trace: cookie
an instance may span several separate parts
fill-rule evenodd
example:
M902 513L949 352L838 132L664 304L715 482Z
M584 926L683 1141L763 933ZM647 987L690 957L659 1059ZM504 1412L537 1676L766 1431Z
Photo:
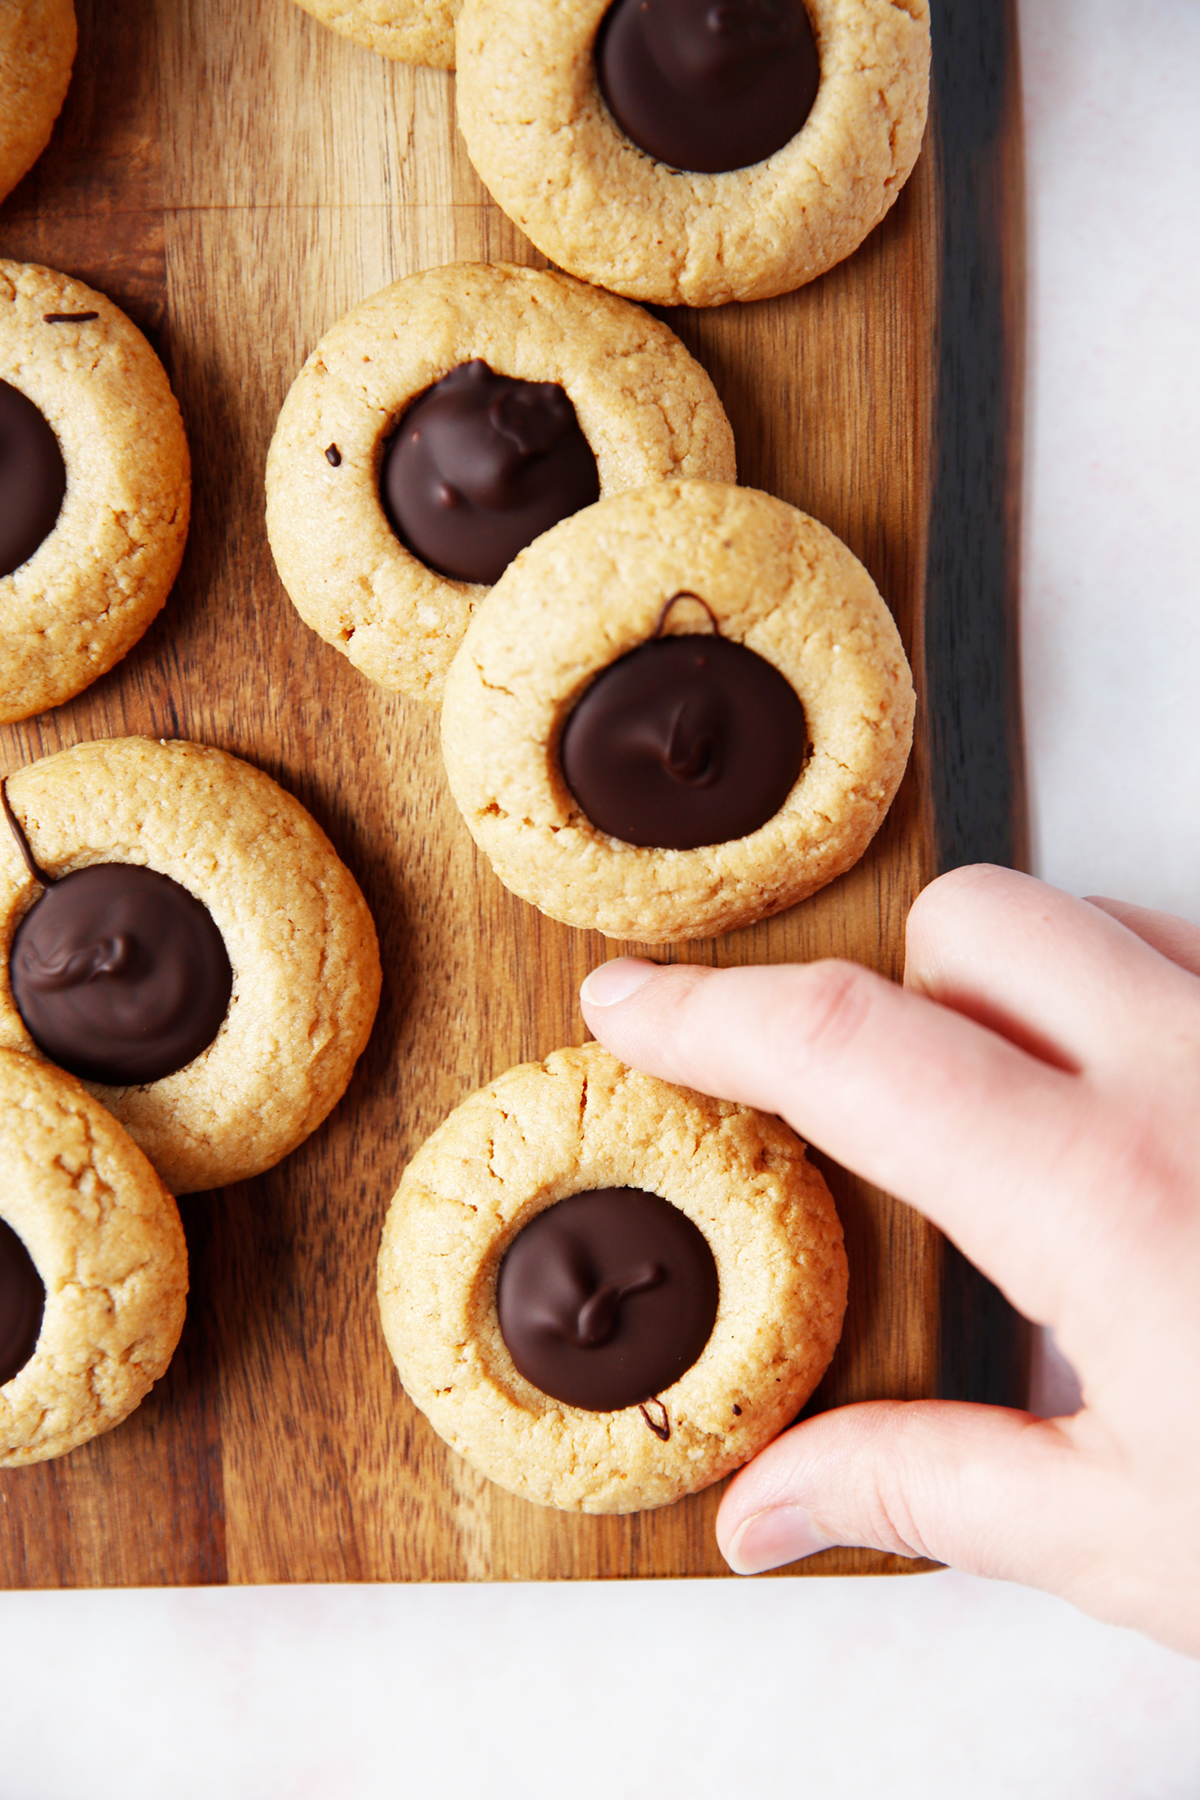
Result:
M456 264L412 275L364 302L328 332L302 369L283 406L267 461L267 528L280 576L303 619L375 681L431 702L440 700L446 669L486 588L487 563L458 562L459 574L440 572L407 547L388 518L381 493L385 477L417 494L425 553L437 562L463 544L475 554L498 557L491 579L505 566L521 524L533 536L561 513L600 495L678 475L734 479L732 432L709 379L667 327L638 309L556 273L505 265ZM413 405L436 410L427 430ZM566 445L572 479L558 478ZM419 442L404 441L414 423Z
M442 744L451 790L470 830L504 884L554 918L613 936L656 942L717 935L789 907L840 875L861 856L896 794L911 745L915 695L895 622L863 566L826 528L786 503L756 491L705 482L674 482L611 497L555 527L519 556L476 614L449 674L442 715Z
M817 1384L838 1343L848 1277L841 1231L827 1186L781 1120L642 1076L591 1043L511 1070L458 1107L408 1166L386 1217L379 1262L379 1300L385 1338L407 1392L446 1441L492 1481L539 1504L589 1513L626 1512L667 1504L720 1478L747 1460L789 1423Z
M572 273L638 300L703 306L776 295L806 283L850 254L890 208L917 159L927 114L930 52L928 0L791 0L767 9L752 0L725 0L720 8L686 0L503 0L464 0L458 28L457 104L470 159L496 201L546 255Z
M54 1061L80 1077L127 1129L174 1194L230 1184L269 1169L311 1134L341 1097L371 1030L380 988L379 954L371 915L352 876L306 809L259 770L219 750L192 743L129 738L82 744L17 771L4 784L13 829L0 828L0 1044Z
M45 149L67 92L77 45L76 19L72 0L6 0L0 8L0 201L11 191Z
M187 531L190 500L189 455L179 410L159 359L131 321L103 295L64 275L37 266L0 262L0 721L14 721L62 703L107 672L135 643L162 607L180 566Z
M28 1056L0 1050L0 1151L5 1177L0 1189L0 1466L18 1466L56 1457L122 1422L166 1369L183 1328L187 1288L187 1251L176 1205L145 1157L106 1109L73 1078Z
M459 0L296 0L302 8L324 24L361 45L390 58L449 70L455 67L455 23Z

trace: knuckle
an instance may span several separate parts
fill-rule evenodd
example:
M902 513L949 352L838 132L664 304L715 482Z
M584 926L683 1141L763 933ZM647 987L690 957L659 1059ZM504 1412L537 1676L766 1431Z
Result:
M932 1555L918 1520L920 1507L914 1496L914 1473L908 1456L895 1454L904 1441L901 1433L901 1444L893 1444L893 1454L870 1459L863 1471L863 1486L859 1503L872 1535L872 1541L878 1548L907 1557L928 1557ZM887 1408L889 1424L893 1429L907 1417L898 1402Z
M859 965L847 962L828 961L808 965L797 991L791 994L787 1024L789 1037L806 1048L812 1055L827 1058L844 1055L860 1035L870 1014L877 984L881 978Z
M1103 1179L1105 1189L1119 1203L1112 1208L1112 1221L1119 1237L1140 1253L1161 1234L1172 1239L1193 1223L1197 1213L1194 1155L1195 1139L1164 1128L1163 1118L1150 1109L1125 1105L1105 1107L1103 1117L1096 1118L1085 1148L1089 1162L1099 1163L1096 1176Z
M889 1481L880 1481L875 1487L868 1510L872 1542L879 1548L892 1554L913 1558L929 1557L930 1553L918 1529L906 1496Z

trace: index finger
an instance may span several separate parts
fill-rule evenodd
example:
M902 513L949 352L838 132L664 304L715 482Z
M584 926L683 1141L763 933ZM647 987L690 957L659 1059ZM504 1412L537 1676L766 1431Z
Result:
M1058 1315L1058 1275L1106 1247L1094 1215L1082 1220L1080 1194L1102 1192L1100 1131L1088 1129L1091 1093L1077 1077L1039 1061L979 1024L854 964L836 962L711 970L688 965L665 968L624 959L592 972L581 997L588 1026L616 1056L667 1080L780 1114L806 1139L847 1167L924 1211L1032 1317L1050 1321ZM1088 1157L1096 1157L1095 1182L1087 1180Z

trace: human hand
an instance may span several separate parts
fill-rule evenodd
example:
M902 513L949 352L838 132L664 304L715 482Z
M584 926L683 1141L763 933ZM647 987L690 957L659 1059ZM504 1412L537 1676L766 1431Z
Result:
M761 1572L835 1544L868 1546L1044 1588L1109 1621L1136 1626L1178 1648L1200 1655L1200 1006L1200 931L1178 919L1110 901L1082 902L1013 872L981 865L947 874L921 893L909 916L904 989L855 964L832 962L721 970L620 959L593 972L582 987L584 1017L597 1038L625 1062L670 1081L780 1114L809 1142L930 1217L1031 1320L1050 1325L1083 1383L1083 1410L1049 1422L1010 1409L941 1401L861 1403L794 1425L735 1477L719 1508L717 1542L737 1573Z

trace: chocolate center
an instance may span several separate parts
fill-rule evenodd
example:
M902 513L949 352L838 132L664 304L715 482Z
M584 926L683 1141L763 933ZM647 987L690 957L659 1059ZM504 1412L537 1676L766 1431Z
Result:
M151 1083L187 1065L213 1041L228 1009L233 974L221 935L204 905L170 877L137 865L100 863L54 881L21 921L13 940L9 972L16 1006L36 1045L55 1063L80 1077L113 1086Z
M45 1301L45 1289L31 1257L20 1237L5 1220L0 1219L0 1387L12 1380L32 1357L40 1333Z
M754 832L778 812L800 773L808 745L803 707L793 688L773 665L743 645L715 636L679 636L649 640L602 671L576 704L561 735L560 758L565 782L589 820L608 835L637 846L684 850L730 841Z
M596 67L602 95L625 135L648 155L676 169L699 172L726 172L762 161L791 141L807 119L820 85L820 61L809 19L802 0L615 0L603 19L596 43Z
M685 1214L656 1194L632 1188L609 1188L576 1194L544 1210L514 1239L501 1264L496 1288L501 1334L520 1374L552 1398L592 1411L615 1411L647 1401L672 1384L696 1361L711 1335L720 1291L715 1261L703 1234Z
M437 572L454 579L493 585L518 552L551 526L600 498L596 460L579 426L571 401L560 386L495 375L481 359L459 366L418 398L408 409L385 447L381 470L381 498L388 521L406 548Z
M58 517L66 487L66 470L57 437L38 407L21 391L0 380L0 579L11 574L30 558L52 530Z

